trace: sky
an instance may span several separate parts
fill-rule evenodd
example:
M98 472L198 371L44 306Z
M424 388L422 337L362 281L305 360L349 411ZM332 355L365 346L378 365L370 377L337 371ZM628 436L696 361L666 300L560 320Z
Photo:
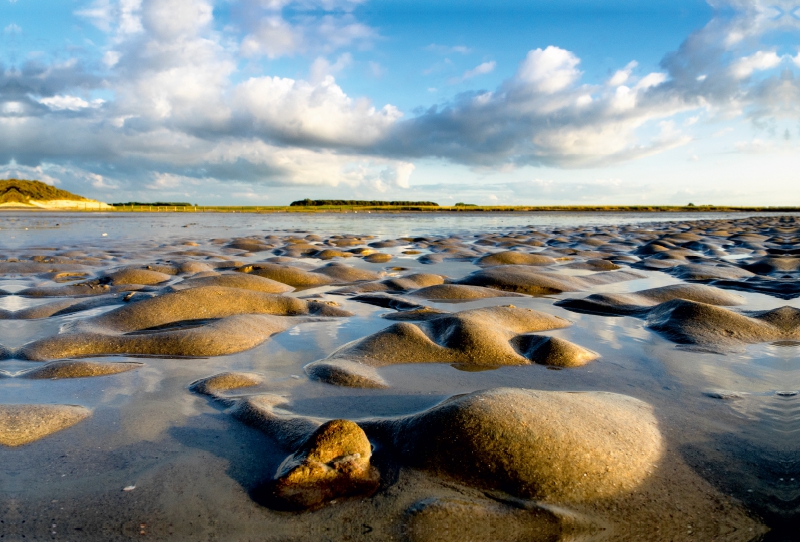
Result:
M106 201L182 201L204 205L283 205L302 198L432 200L444 205L462 202L484 205L633 204L800 205L800 0L426 0L0 0L0 178L36 179L85 196Z

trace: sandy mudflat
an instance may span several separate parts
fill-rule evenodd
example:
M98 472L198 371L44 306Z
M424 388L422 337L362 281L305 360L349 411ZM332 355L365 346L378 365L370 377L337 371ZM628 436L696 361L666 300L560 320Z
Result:
M7 539L331 540L753 540L766 535L777 541L800 517L800 370L796 367L800 346L800 220L784 216L580 226L488 227L483 231L399 235L277 230L265 224L229 235L210 229L169 236L43 242L44 234L1 250L0 269L0 532Z

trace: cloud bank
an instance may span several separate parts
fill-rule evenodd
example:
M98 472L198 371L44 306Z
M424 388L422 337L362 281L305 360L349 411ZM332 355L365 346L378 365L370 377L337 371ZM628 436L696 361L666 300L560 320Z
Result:
M377 46L381 33L357 19L359 0L241 0L232 3L228 20L218 21L212 0L95 0L74 13L103 32L106 41L92 54L67 54L49 62L33 54L12 65L0 65L0 176L26 176L93 187L97 193L156 191L180 194L204 185L233 183L249 194L248 186L345 186L380 192L409 189L417 161L436 159L486 172L531 166L563 168L599 168L656 154L692 142L696 120L743 118L760 127L775 130L783 122L800 120L800 85L793 71L800 66L800 52L790 55L762 44L762 38L776 33L797 32L800 23L787 2L768 5L760 0L710 0L718 14L704 27L690 35L677 50L665 55L658 70L643 73L634 58L601 82L585 82L580 57L556 44L528 50L511 74L492 89L467 91L414 115L389 104L374 104L369 98L349 95L335 78L353 65L353 53ZM270 61L301 56L309 59L308 77L269 75ZM478 84L487 75L511 69L488 59L467 70L453 83ZM469 55L470 47L430 44L428 51ZM680 122L683 114L693 115L694 121Z

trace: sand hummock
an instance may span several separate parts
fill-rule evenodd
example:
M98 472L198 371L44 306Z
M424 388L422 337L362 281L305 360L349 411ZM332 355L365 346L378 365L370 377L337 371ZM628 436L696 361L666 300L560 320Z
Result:
M598 355L564 340L533 340L526 333L563 328L571 325L568 321L548 314L509 306L496 306L443 315L416 324L400 322L372 335L345 345L325 359L307 365L305 369L308 375L315 379L339 385L377 387L386 386L382 379L376 379L373 368L402 363L445 363L484 366L519 365L534 363L564 367L583 365Z
M15 447L29 444L76 424L91 415L90 411L84 407L71 405L21 404L19 405L0 405L0 445L11 447Z

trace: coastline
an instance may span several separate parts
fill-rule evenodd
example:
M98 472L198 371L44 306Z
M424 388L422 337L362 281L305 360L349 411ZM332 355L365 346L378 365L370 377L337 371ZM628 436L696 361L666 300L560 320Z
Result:
M451 206L428 207L410 206L326 206L320 207L262 206L154 206L110 206L96 209L88 208L55 208L16 206L0 207L0 211L63 211L67 210L77 212L173 213L253 213L257 214L272 213L342 214L363 212L392 214L397 213L449 214L492 213L527 213L534 214L548 212L587 213L729 213L742 212L791 213L800 212L800 206L669 206L651 205L629 206Z

